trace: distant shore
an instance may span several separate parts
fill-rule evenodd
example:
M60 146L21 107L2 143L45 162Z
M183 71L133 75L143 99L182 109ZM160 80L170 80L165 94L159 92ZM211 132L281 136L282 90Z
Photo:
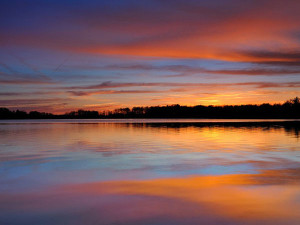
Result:
M28 113L24 111L18 110L13 111L7 108L0 108L0 119L152 119L170 119L174 118L181 119L300 119L300 99L298 97L289 100L282 104L272 104L266 103L258 105L236 105L214 106L202 106L204 105L190 106L173 105L161 106L138 107L128 108L121 108L110 111L102 111L102 112L86 110L79 110L59 115L44 112L32 111Z

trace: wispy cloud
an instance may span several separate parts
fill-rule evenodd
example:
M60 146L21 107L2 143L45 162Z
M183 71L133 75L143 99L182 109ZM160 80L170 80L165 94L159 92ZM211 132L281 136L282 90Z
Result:
M207 69L199 67L195 67L184 65L178 65L158 66L146 64L136 64L128 65L130 64L124 65L109 65L102 67L98 67L98 69L122 70L128 70L157 71L167 71L179 73L179 75L165 75L169 77L176 76L181 76L197 74L213 74L234 75L238 75L261 76L259 75L268 76L277 76L295 74L300 74L300 68L298 69L276 68L278 69L270 68L253 68L247 69L249 68L237 69L223 69L215 70Z
M13 107L17 105L20 106L29 106L47 104L55 104L62 101L67 101L70 99L58 98L50 98L40 99L35 98L31 99L22 99L4 100L0 99L0 105L4 107Z
M157 93L161 93L164 91L154 90L106 90L104 91L68 91L71 95L78 96L84 96L97 95L101 95L118 94L142 94Z
M282 83L270 82L250 82L228 83L186 83L164 82L160 82L156 83L152 82L146 83L147 82L141 83L137 82L123 83L118 83L110 81L107 81L102 83L94 85L84 86L79 86L67 87L64 89L101 89L114 88L135 87L203 87L224 86L254 86L258 88L277 87L300 87L300 82L286 82Z
M41 76L29 74L13 74L2 72L0 70L0 84L10 84L14 85L14 84L18 85L19 84L53 84L58 82L52 81L54 80L46 76Z
M247 61L251 61L255 63L262 64L278 65L285 66L296 66L300 67L300 45L299 46L299 47L294 48L297 50L284 50L278 51L258 50L254 50L242 51L239 53L243 58L247 58ZM300 43L300 39L299 38L299 43Z
M11 96L23 96L38 95L38 96L41 95L50 95L63 94L66 92L48 91L36 91L34 92L0 92L0 96L8 97Z
M43 80L29 79L31 78L27 79L26 78L24 79L1 79L0 77L0 84L5 84L18 85L23 84L21 85L28 84L53 84L54 82Z

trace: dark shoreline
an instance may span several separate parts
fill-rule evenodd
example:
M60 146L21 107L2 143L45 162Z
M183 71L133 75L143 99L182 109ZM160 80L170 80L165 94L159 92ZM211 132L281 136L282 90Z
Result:
M166 119L234 119L300 119L300 99L297 97L291 99L282 104L272 104L266 103L259 105L245 105L205 106L201 105L193 106L169 105L165 106L157 106L125 108L121 108L110 111L102 111L102 112L86 110L81 109L60 115L44 112L32 111L28 113L20 110L12 111L7 108L0 108L0 119L159 119L157 118Z

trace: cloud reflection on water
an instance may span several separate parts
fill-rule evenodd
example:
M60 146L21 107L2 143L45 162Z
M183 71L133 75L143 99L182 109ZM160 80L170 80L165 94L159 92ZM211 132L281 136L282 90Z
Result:
M259 174L244 174L213 176L196 176L179 178L154 179L142 181L131 180L127 181L100 182L75 185L66 185L34 193L28 193L9 195L0 195L2 205L1 209L3 217L15 224L31 224L29 223L21 223L22 220L37 224L87 224L198 224L271 224L298 224L300 217L300 172L300 168L292 170L269 170L263 171ZM8 217L13 214L17 217Z

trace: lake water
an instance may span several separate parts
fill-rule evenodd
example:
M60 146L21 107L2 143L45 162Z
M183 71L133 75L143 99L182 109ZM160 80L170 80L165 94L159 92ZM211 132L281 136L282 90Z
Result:
M29 120L25 121L0 121L0 225L82 225L106 224L147 225L159 225L196 224L211 225L300 225L300 121L268 120Z

